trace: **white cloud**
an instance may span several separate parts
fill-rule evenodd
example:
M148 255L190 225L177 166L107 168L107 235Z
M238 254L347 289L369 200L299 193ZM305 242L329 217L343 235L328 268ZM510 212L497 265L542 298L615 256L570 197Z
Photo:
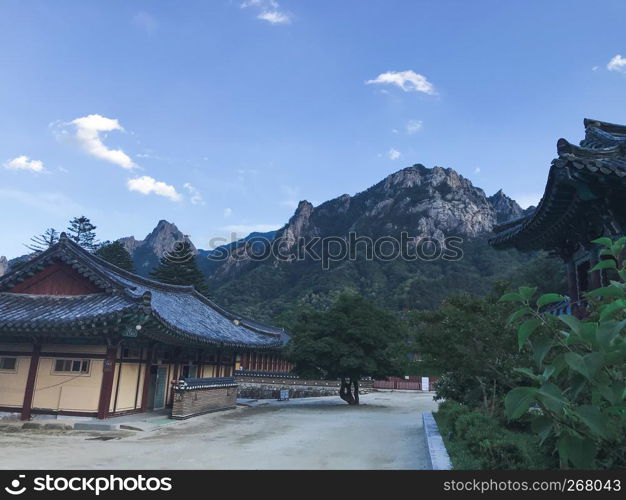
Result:
M205 203L199 191L194 186L189 183L186 183L182 186L189 192L190 198L190 202L194 205L204 205Z
M406 123L405 130L406 128L406 133L411 135L412 134L419 132L423 127L423 122L420 120L410 120Z
M277 11L265 11L258 14L257 18L268 22L272 24L289 24L291 20L289 16L283 12Z
M230 217L232 214L232 209L227 207L227 208L224 209L223 214L225 218Z
M512 196L512 197L521 207L525 209L532 205L536 207L541 199L542 194L538 193L520 193Z
M181 201L181 196L174 187L163 182L155 180L155 179L149 176L143 176L127 180L127 186L130 191L136 191L146 195L153 193L167 198L173 201Z
M476 167L473 172L475 174L477 174L481 172L481 169L478 167Z
M133 24L146 32L150 34L155 32L158 27L158 23L155 17L148 13L143 11L141 11L134 15L133 20Z
M92 114L71 121L70 124L75 126L75 134L73 138L81 147L84 151L93 156L110 162L127 169L131 169L137 166L128 155L121 150L117 150L109 149L102 141L102 133L113 131L124 131L123 127L119 124L118 120L107 118L98 114ZM59 132L61 137L67 137L68 131L63 129Z
M391 71L378 75L374 80L367 80L365 84L391 84L397 86L406 92L412 92L410 91L421 92L430 95L435 95L436 93L435 89L432 83L428 81L426 77L411 70L397 72Z
M607 69L610 71L618 71L616 72L626 73L626 59L619 54L614 56L607 65Z
M275 0L246 0L240 4L241 8L247 8L251 7L259 11L257 18L268 22L271 24L289 24L291 21L291 16L281 10L279 3Z
M401 157L401 153L395 149L393 148L391 148L388 152L387 154L390 160L396 160L400 158Z
M236 234L238 238L242 238L248 235L253 232L267 232L276 230L283 226L283 224L241 224L239 225L229 225L222 228L222 229Z
M35 172L42 172L44 169L44 165L42 161L36 160L31 160L28 156L22 155L7 161L4 164L4 168L11 170L25 170Z

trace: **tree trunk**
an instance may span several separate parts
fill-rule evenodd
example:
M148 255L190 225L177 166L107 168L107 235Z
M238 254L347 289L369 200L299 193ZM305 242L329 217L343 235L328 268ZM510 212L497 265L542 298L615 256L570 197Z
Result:
M354 382L351 378L347 382L345 377L342 377L341 382L340 390L339 394L342 400L346 401L349 405L359 405L358 380L357 378Z

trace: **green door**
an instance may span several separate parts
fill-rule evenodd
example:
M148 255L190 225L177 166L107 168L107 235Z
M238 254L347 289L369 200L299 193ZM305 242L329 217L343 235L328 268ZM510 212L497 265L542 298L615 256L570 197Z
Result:
M166 391L167 371L167 367L158 366L157 370L157 374L155 387L154 402L153 409L160 409L165 407L165 395Z

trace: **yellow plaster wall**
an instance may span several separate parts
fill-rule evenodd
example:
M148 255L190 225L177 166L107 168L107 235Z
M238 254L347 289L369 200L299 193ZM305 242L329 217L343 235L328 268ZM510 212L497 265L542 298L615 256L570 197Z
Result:
M0 370L0 406L21 408L23 403L25 390L27 381L30 364L30 356L19 356L17 359L15 372Z
M41 356L38 369L33 400L33 408L72 411L86 411L97 412L103 373L103 359L90 359L90 370L88 375L68 374L59 375L52 373L54 358Z
M132 410L141 407L141 403L143 388L143 376L145 372L145 364L139 365L139 363L123 363L120 370L119 362L116 366L116 371L113 383L113 389L110 406L110 412L114 411L116 389L117 391L117 404L115 408L116 412ZM138 371L139 373L139 388L137 400L137 407L135 407L135 399L137 387ZM119 377L119 386L116 384Z

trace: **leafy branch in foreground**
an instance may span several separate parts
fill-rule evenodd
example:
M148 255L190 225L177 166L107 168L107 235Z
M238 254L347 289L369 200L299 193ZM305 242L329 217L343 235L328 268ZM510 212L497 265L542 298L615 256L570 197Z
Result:
M537 288L521 287L516 292L503 295L499 301L516 303L518 307L508 320L517 326L517 339L520 350L526 346L531 349L534 365L515 369L527 377L529 384L512 389L505 398L505 408L509 419L517 419L530 412L534 431L540 436L543 445L548 446L558 454L562 469L572 466L579 468L599 467L604 468L626 466L626 385L625 378L626 356L626 261L622 260L626 243L626 237L613 242L610 238L600 238L592 242L603 246L600 255L603 259L590 272L609 270L618 278L608 285L585 294L588 310L587 316L581 319L571 315L555 316L549 312L551 306L567 299L563 296L551 293L542 295L535 299Z

